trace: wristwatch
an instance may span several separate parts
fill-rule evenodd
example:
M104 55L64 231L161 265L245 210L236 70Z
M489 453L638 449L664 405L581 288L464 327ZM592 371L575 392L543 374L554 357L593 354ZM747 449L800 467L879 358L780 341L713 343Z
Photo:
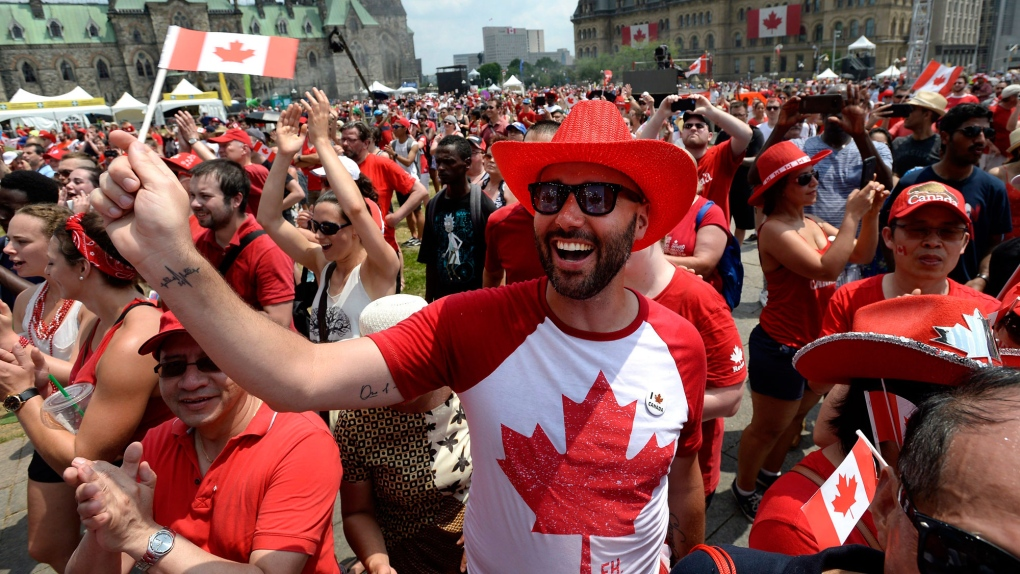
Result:
M194 145L199 141L198 138L192 137L193 138L189 138L187 141L189 145Z
M162 528L150 536L145 554L135 563L134 568L138 571L145 572L171 551L174 545L176 533L168 528Z
M19 394L9 394L3 401L3 405L7 412L16 412L29 400L34 397L40 395L40 393L37 389L33 387Z

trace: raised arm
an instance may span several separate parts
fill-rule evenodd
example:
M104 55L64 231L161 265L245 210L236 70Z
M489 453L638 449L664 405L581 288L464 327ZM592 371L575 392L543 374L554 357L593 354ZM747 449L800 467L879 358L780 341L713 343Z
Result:
M191 114L185 110L181 110L176 113L173 119L178 128L178 143L181 151L189 151L198 156L204 161L215 159L217 157L210 148L199 140L195 145L190 145L190 140L195 139L199 139L199 134L197 130L197 126Z
M672 113L671 108L672 104L680 99L680 95L668 95L661 103L649 120L640 126L636 134L636 139L658 139L659 131L662 126L663 122L667 120Z
M157 286L161 297L212 360L244 388L277 410L298 411L379 407L403 401L378 347L368 338L317 345L277 324L245 304L193 245L187 221L190 212L187 194L157 155L126 132L114 132L112 144L127 151L126 156L118 157L103 178L101 189L93 191L93 207L105 218L108 232L119 252L132 263L149 284Z

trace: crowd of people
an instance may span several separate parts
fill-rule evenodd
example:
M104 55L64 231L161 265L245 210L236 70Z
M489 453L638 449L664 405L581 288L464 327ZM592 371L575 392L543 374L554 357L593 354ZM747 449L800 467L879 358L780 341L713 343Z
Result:
M332 101L313 87L269 124L239 115L221 119L181 112L143 137L128 122L46 130L13 129L0 168L0 394L35 448L28 476L28 554L59 572L217 572L310 573L507 572L526 560L550 572L1001 572L1020 572L1020 459L1014 447L1020 440L1020 179L1019 83L984 76L959 80L948 97L886 82L751 86L715 84L679 95L638 94L628 85L589 90L568 86L505 95L455 94L368 101ZM858 436L873 446L877 470L839 504L857 515L835 545L802 510L857 452ZM718 492L731 496L751 524L749 548L705 546L705 514ZM751 423L740 432L736 479L720 485L725 419L736 415L746 393L751 396ZM53 425L46 406L80 384L93 392L75 424ZM741 251L756 250L766 287L742 300ZM820 401L811 453L785 473L784 462ZM337 563L332 515L338 499L343 532L356 558ZM732 315L738 304L761 314L745 346ZM414 292L406 266L420 266L425 286Z

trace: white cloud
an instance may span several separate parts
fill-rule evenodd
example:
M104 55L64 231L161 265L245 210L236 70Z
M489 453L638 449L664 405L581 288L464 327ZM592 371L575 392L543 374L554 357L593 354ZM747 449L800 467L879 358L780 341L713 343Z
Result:
M499 26L545 30L545 47L547 51L554 51L560 48L567 48L573 53L573 27L570 18L577 6L577 0L517 0L506 2L495 0L404 0L403 4L407 14L408 27L415 32L415 53L422 61L423 74L432 74L437 67L453 65L453 54L483 52L482 26Z

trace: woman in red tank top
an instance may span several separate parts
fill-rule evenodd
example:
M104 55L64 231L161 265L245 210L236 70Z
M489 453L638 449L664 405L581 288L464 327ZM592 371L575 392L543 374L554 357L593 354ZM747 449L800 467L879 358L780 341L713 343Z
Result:
M844 220L839 229L805 215L804 208L817 201L818 181L814 166L831 152L825 151L809 159L793 142L784 142L768 148L757 161L760 184L747 203L762 208L766 217L759 230L759 255L768 290L767 303L749 340L749 380L754 408L751 422L742 434L738 457L738 473L732 489L742 510L752 519L761 495L756 485L761 469L780 468L791 441L800 431L801 420L820 397L806 388L806 382L791 365L794 352L818 337L823 312L835 289L835 281L848 263L867 263L873 258L878 240L878 214L887 192L881 184L873 182L848 196ZM860 240L854 235L861 224ZM761 482L767 484L769 479L762 477Z
M61 573L78 543L80 527L73 489L61 481L60 475L75 456L96 460L117 461L130 442L141 439L147 430L172 417L160 395L153 356L137 354L140 344L158 332L160 312L147 301L138 299L135 270L120 257L106 233L100 216L95 213L74 215L54 233L47 250L49 262L45 269L49 284L59 292L61 298L81 301L95 316L83 324L78 339L79 353L70 374L70 383L91 383L95 388L77 434L44 426L41 415L42 397L29 397L16 411L20 422L35 448L48 466L46 491L30 493L28 504L29 530L29 553ZM4 396L25 391L38 379L46 380L46 369L23 368L11 363L10 353L0 353L6 362L0 363L0 391Z

